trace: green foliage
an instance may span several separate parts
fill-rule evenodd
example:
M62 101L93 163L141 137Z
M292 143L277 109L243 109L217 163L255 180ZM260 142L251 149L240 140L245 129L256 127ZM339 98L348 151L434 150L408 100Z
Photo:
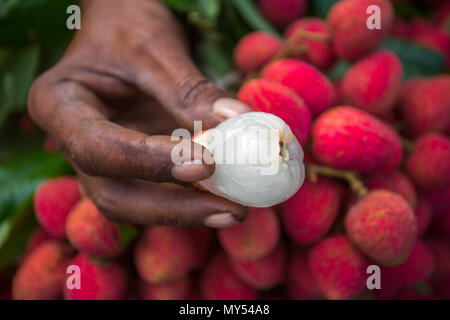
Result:
M328 13L329 9L334 5L334 3L338 1L339 0L312 0L309 2L311 9L312 15L317 16L321 18L325 18Z
M445 58L440 53L422 46L418 44L404 40L395 38L387 38L380 47L380 49L388 49L394 52L400 59L403 65L406 79L416 76L429 76L438 74L443 72L445 64Z

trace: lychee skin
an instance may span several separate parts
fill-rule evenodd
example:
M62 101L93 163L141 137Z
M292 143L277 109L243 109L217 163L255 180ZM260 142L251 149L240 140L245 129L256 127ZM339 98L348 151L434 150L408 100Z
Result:
M247 217L245 221L239 225L230 228L226 228L218 230L218 235L219 241L224 249L233 259L244 260L258 260L269 254L278 244L280 237L280 224L277 216L273 208L249 208Z
M317 244L311 250L309 258L309 265L320 288L324 296L329 299L338 300L351 299L360 293L365 288L366 274L368 263L365 258L354 249L348 239L342 235L328 237Z
M34 198L34 207L37 219L41 225L51 236L61 239L65 237L65 221L70 211L81 198L78 181L74 178L70 177L62 177L58 178L50 179L41 184L36 191Z
M46 231L40 228L37 228L30 236L27 242L27 245L25 254L28 254L38 247L42 244L50 240L54 240L56 238L51 237Z
M416 185L424 189L442 189L448 187L450 184L450 139L445 135L437 133L430 133L422 136L418 139L415 142L414 152L406 159L406 168L407 172Z
M406 200L414 207L416 205L418 200L416 191L414 186L412 182L407 175L402 172L397 170L389 173L369 175L369 176L365 181L365 185L369 190L382 189L388 190L396 193L402 196Z
M150 284L146 282L141 280L139 284L139 294L140 299L147 300L184 300L188 298L190 293L191 285L191 279L188 275L178 279L163 283L159 284Z
M235 48L233 56L234 62L240 72L244 75L258 71L266 64L282 49L283 43L278 37L261 31L257 31L245 35L239 42Z
M413 285L430 277L435 267L435 262L431 252L423 242L419 240L413 248L406 261L399 265L394 267L383 267L381 270L381 290L377 290L380 297L383 298L389 298L400 289L409 286Z
M93 256L100 257L113 257L119 254L122 248L120 241L120 235L118 227L103 216L92 201L88 199L84 199L77 204L71 211L66 222L66 234L71 244L80 251Z
M184 275L193 267L194 247L192 239L187 231L181 228L164 226L148 227L143 233L135 248L134 257L135 266L139 275L146 281L154 284L169 281L180 277Z
M426 244L427 248L431 251L433 258L435 262L435 267L431 276L430 280L433 284L438 283L446 278L450 276L450 241L448 237L438 238L440 237L434 237L426 240Z
M336 93L333 85L327 77L314 67L302 61L295 59L282 59L270 63L263 71L263 78L278 82L290 88L299 96L304 100L310 111L313 117L334 105L336 98Z
M446 75L441 75L429 78L413 78L406 82L402 88L399 100L399 104L401 107L403 116L406 122L407 132L412 136L417 136L424 133L433 131L446 132L450 132L450 76Z
M256 261L252 261L236 260L232 259L231 262L232 267L238 277L245 283L254 288L261 290L269 290L283 282L286 266L286 249L284 244L280 243L270 254Z
M320 178L315 183L307 179L297 193L287 201L282 204L282 219L284 228L292 241L299 245L303 245L310 244L318 240L328 232L336 218L344 191L342 186L333 180L325 178Z
M70 265L78 266L80 270L80 289L74 288L70 289L67 285L70 275L67 275L66 281L63 281L64 293L65 300L119 300L124 298L126 291L127 280L126 275L121 266L116 261L105 261L95 260L80 252L70 263Z
M237 96L239 100L251 107L255 111L265 112L273 114L285 121L301 144L305 144L309 136L311 129L311 114L303 99L296 95L294 91L276 82L263 79L255 79L244 84L239 91Z
M308 5L308 0L258 0L258 6L260 10L264 17L272 23L277 26L284 26L288 24L302 16L306 13Z
M342 79L341 87L344 104L355 106L375 115L386 115L393 107L399 95L403 78L403 70L401 62L391 51L384 50L375 53L361 60L351 67Z
M385 190L374 190L369 193L349 210L345 219L345 227L348 235L352 242L356 244L361 251L376 262L384 266L395 266L401 264L406 260L414 245L416 240L418 231L417 222L413 210L404 198L395 193Z
M285 36L290 43L291 48L294 52L291 57L299 59L311 64L317 68L322 70L326 70L330 68L335 60L335 56L331 44L330 31L326 22L319 18L313 17L305 17L294 22L286 29Z
M194 257L193 258L193 268L200 269L204 265L208 258L215 243L215 233L213 229L209 228L193 228L189 229L186 229L190 235L194 244L195 249L193 253Z
M232 268L229 260L225 254L221 253L214 257L206 268L201 278L200 283L204 299L211 300L254 300L257 296L256 290L241 281Z
M369 53L376 48L390 31L393 24L394 16L393 8L389 0L342 0L335 3L330 10L328 14L327 19L332 35L332 41L335 52L338 56L344 59L355 60ZM376 4L380 9L380 29L369 29L367 23L370 15L366 13L368 7Z
M57 299L62 297L62 289L61 285L65 277L66 267L70 257L71 249L65 244L54 240L50 240L45 242L36 248L27 255L17 271L14 277L12 285L12 295L15 300L50 300Z
M308 251L298 247L294 247L291 257L290 256L286 282L286 289L290 298L296 300L308 300L321 298L322 292L314 275L308 264Z
M445 236L450 238L450 208L436 216L433 222L433 233L437 235Z
M338 106L327 111L318 117L313 126L312 133L312 140L314 156L320 163L337 168L358 171L363 173L388 172L395 170L400 164L403 154L401 140L395 131L388 125L367 113L359 109L348 106Z

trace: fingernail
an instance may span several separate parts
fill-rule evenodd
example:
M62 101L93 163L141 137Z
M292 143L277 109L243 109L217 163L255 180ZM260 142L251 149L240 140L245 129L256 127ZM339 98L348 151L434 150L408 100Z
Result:
M187 182L191 182L200 181L208 178L212 174L212 170L205 164L204 164L199 160L193 160L191 161L186 161L181 164L173 166L171 170L171 173L174 178L180 181Z
M233 217L231 213L221 213L219 214L215 214L210 216L205 219L204 224L209 227L214 228L223 228L232 227L238 225L240 222Z
M246 113L247 112L252 111L250 107L243 103L235 99L227 98L222 98L218 100L213 104L213 112L217 115L226 118L230 118L242 113Z

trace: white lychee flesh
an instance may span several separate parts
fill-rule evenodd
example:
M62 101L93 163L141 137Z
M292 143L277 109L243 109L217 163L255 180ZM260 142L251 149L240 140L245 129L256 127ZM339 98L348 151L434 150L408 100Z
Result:
M198 183L212 193L243 205L254 207L269 207L280 203L286 200L296 193L303 183L305 176L305 170L303 162L303 150L287 124L277 116L261 112L249 112L234 117L224 121L215 128L207 131L193 140L202 145L212 153L215 163L215 173L209 178Z

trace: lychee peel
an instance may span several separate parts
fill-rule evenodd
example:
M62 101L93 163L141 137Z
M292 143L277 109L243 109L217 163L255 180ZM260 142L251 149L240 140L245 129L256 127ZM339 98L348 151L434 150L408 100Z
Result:
M258 0L258 6L260 10L264 17L272 23L277 26L284 26L304 15L306 13L308 6L308 0Z

